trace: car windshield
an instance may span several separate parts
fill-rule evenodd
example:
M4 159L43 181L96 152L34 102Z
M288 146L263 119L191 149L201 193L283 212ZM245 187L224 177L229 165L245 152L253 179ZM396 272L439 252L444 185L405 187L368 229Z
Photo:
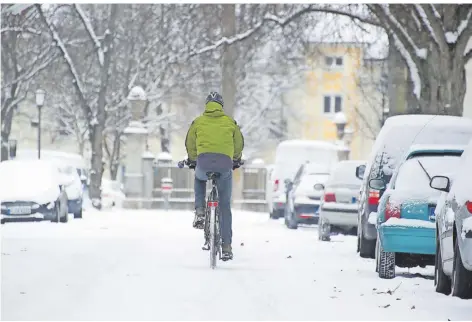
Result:
M301 178L299 186L299 189L306 190L312 190L315 184L320 183L324 184L328 179L330 174L326 173L309 173Z
M347 163L339 163L333 170L330 176L328 183L330 185L346 185L359 187L363 181L356 177L356 167L363 163L345 162Z

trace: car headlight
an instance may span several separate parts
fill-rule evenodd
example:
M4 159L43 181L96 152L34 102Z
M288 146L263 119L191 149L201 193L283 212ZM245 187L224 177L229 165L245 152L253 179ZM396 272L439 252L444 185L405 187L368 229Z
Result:
M2 204L1 207L2 210L6 210L8 208L6 206Z
M47 209L52 210L50 209L54 209L55 205L55 202L51 202L47 204Z
M31 209L39 209L40 207L40 205L38 204L33 204L31 207Z

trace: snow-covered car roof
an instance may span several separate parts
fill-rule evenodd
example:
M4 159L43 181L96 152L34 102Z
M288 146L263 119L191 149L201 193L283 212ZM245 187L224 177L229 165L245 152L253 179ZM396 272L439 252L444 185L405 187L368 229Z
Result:
M304 171L306 175L311 174L329 174L330 172L330 166L314 162L310 162L305 164L305 168Z
M0 163L0 201L33 201L41 204L47 202L55 201L59 193L60 178L59 173L52 163L44 160L9 160Z

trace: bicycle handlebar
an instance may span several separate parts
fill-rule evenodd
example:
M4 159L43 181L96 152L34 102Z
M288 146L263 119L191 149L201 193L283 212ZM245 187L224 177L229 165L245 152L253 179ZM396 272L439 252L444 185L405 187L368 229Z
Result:
M186 159L178 162L178 167L183 169L186 164L189 168L194 169L196 166L196 162L197 161L193 162L188 159ZM233 170L237 169L238 168L243 165L244 165L244 161L240 160L233 160Z

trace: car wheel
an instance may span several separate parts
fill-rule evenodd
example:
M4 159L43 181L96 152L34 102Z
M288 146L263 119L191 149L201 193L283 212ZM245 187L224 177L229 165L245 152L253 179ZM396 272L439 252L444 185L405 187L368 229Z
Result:
M461 258L460 251L458 243L458 236L455 241L454 254L453 266L452 279L452 296L458 297L462 299L468 299L472 298L472 272L467 270L464 266Z
M378 269L378 274L380 278L385 279L393 279L395 276L395 253L391 252L384 252L379 240L378 245L378 256L379 260Z
M451 293L451 282L450 278L446 275L445 274L443 270L441 250L440 247L440 242L437 236L436 244L436 248L435 269L435 276L434 284L436 287L436 292L448 295Z
M51 222L54 222L59 223L61 221L60 218L60 214L61 216L58 205L57 206L57 201L55 207L54 205L53 214L53 219L51 219Z
M74 219L81 219L82 217L82 209L79 209L81 210L75 213L74 214Z
M274 219L274 220L279 218L278 215L274 209L273 211L269 213L270 217L270 219Z

